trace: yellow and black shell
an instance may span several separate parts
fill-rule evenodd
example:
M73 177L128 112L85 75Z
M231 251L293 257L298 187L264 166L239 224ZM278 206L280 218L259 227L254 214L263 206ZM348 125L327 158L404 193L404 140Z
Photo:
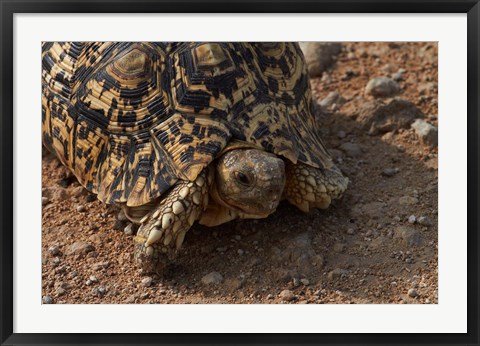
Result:
M305 62L297 43L157 43L95 42L43 42L42 47L42 120L43 142L75 175L82 184L106 203L122 202L130 206L143 205L160 196L179 180L194 180L201 170L211 163L231 139L244 140L295 162L299 161L315 167L330 166L331 160L320 139L312 110L311 96Z

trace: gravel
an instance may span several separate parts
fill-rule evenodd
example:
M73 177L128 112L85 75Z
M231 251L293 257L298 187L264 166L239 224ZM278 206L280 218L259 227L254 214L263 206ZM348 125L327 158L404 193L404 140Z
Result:
M401 89L398 83L391 79L387 77L378 77L369 81L365 89L365 93L374 97L391 97L399 93Z
M420 232L414 228L406 226L400 226L396 228L394 233L394 237L397 238L401 239L403 243L406 247L419 246L423 244L423 238Z
M75 255L82 254L84 255L90 252L95 250L95 248L92 244L85 242L81 241L77 241L68 247L66 253L68 255Z
M76 207L76 211L79 212L86 212L87 210L87 209L84 205L80 205Z
M438 147L438 132L437 128L429 123L422 119L417 119L412 123L411 127L414 129L416 134L420 139L423 143L431 147Z
M363 155L362 149L361 148L359 144L347 142L346 143L342 143L339 148L349 157L353 158L357 158Z
M382 171L382 175L387 177L391 177L395 175L400 172L400 169L398 168L387 168Z
M321 106L325 108L330 109L335 105L340 105L344 104L346 100L336 91L334 91L329 93L326 97L319 102L317 103Z
M395 98L387 104L376 100L367 102L360 104L361 108L358 114L358 120L362 122L369 135L376 135L398 130L402 128L407 128L418 118L423 118L424 114L411 102L403 99Z
M348 275L350 273L348 270L339 268L336 268L334 269L328 273L328 278L331 280L337 279Z
M293 292L289 290L284 290L280 292L279 297L282 300L286 302L289 302L294 300L295 298L295 296Z
M42 303L45 304L53 304L53 298L51 296L47 295L46 295L42 297Z
M300 47L304 53L307 64L309 75L312 77L317 77L321 76L326 70L334 64L338 55L342 49L342 44L335 42L309 42L307 43L300 43Z
M48 247L48 251L51 256L58 256L60 253L59 247L55 245Z
M141 282L143 286L148 287L152 286L153 280L153 278L151 277L146 277L144 278L143 278Z
M418 204L419 201L418 198L410 196L403 196L399 198L399 204L403 206L409 206Z
M437 89L437 83L431 82L426 82L424 83L419 83L417 87L417 89L420 95L424 95L428 93L435 93Z
M214 284L217 285L223 282L223 277L220 273L216 272L211 272L202 277L201 282L206 285L210 285Z
M410 288L407 293L409 297L414 298L418 296L418 294L416 290L417 289L411 288Z
M124 302L127 304L135 303L136 297L136 296L132 294L133 295L128 296L125 300Z
M58 187L52 192L52 199L55 201L61 202L64 201L69 198L69 194L67 193L66 189Z
M103 297L107 292L107 290L106 288L102 286L97 286L99 287L94 287L92 290L92 295L99 297Z
M303 285L307 286L311 283L310 282L308 279L304 278L301 278L303 279L300 279L300 281Z
M103 261L101 262L97 262L92 265L92 269L96 271L103 270L101 269L106 269L110 264L110 262L108 261Z
M420 216L417 220L418 223L425 226L431 226L433 223L431 219L427 216Z
M133 223L129 223L124 229L124 233L129 236L133 235L134 233L134 225Z

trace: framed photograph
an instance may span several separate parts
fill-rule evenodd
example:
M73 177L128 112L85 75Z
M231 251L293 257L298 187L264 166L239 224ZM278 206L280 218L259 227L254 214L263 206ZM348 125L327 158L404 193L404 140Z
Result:
M1 180L1 345L46 344L363 344L419 344L478 345L479 281L478 252L479 14L479 1L397 2L342 1L216 1L74 2L62 1L1 1Z

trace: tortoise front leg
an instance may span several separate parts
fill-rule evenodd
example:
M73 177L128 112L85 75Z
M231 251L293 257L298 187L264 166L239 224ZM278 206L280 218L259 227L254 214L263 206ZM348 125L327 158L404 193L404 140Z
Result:
M178 182L160 201L151 211L140 220L141 225L134 240L135 242L135 259L138 265L149 272L159 271L166 264L168 259L172 259L182 244L186 233L205 209L208 203L208 180L206 169L199 174L194 182L184 181Z
M290 203L294 204L301 210L305 212L309 212L311 208L316 208L325 209L330 205L332 200L339 198L346 189L348 184L348 178L344 177L338 168L333 165L330 169L316 168L299 162L295 164L287 161L286 168L286 183L284 191L284 195Z

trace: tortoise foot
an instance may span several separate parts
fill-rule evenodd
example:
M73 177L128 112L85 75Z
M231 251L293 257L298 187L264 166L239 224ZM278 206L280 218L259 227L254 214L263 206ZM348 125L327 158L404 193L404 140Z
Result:
M190 182L182 181L176 184L166 196L147 214L140 221L141 225L134 240L135 242L135 259L137 264L142 268L150 272L155 271L165 266L169 260L173 259L183 243L186 234L193 224L199 217L208 202L208 188L206 182L205 173L202 172L194 182Z

